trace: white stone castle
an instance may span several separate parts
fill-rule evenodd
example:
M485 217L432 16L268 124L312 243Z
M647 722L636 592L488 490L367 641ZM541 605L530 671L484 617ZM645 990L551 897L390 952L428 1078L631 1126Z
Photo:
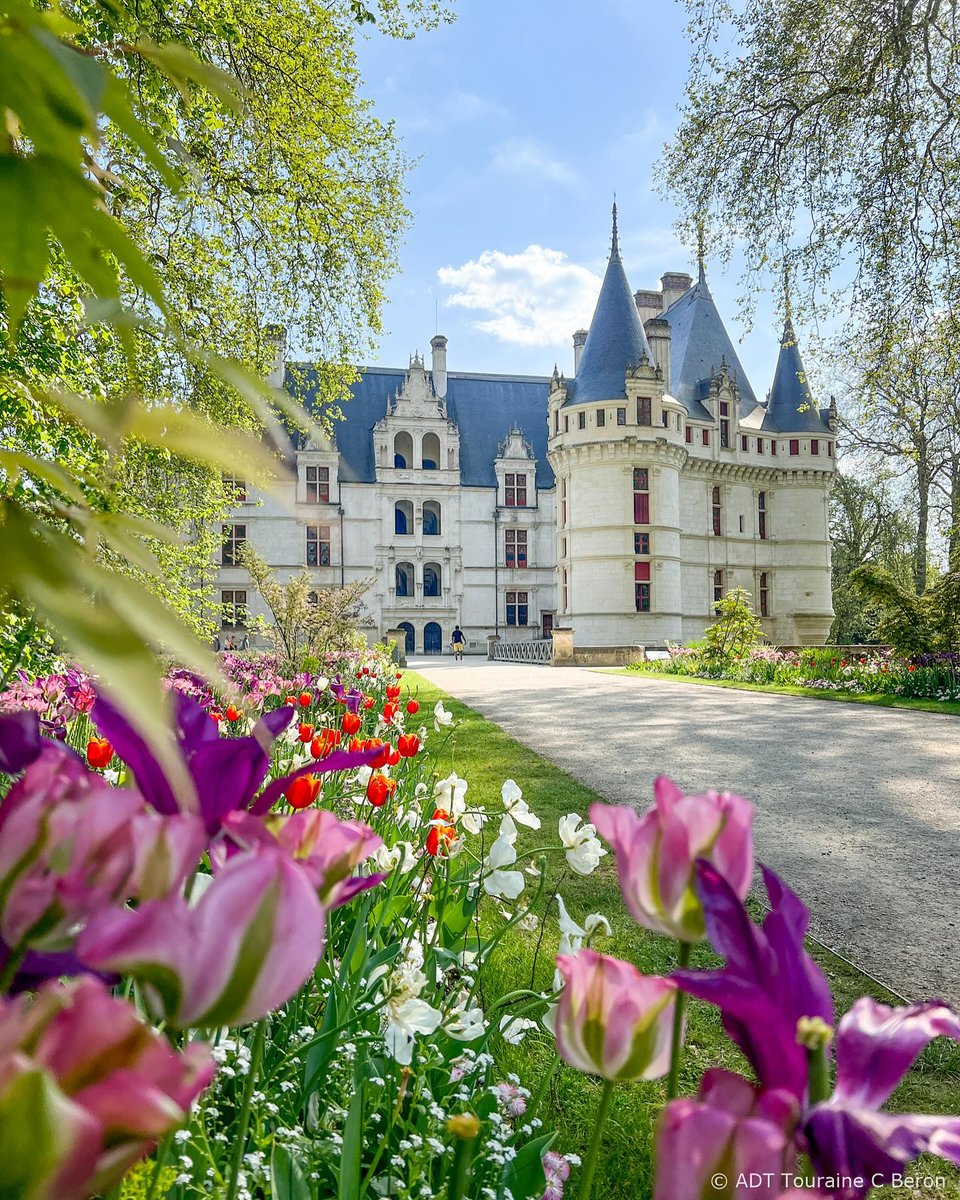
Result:
M241 541L249 539L284 580L307 568L321 587L372 578L366 604L371 635L403 629L408 653L445 653L456 624L465 632L468 652L486 652L489 636L521 641L547 636L553 628L573 629L577 647L655 646L698 638L712 620L714 602L735 586L750 591L768 637L783 645L825 642L832 619L828 496L835 465L835 411L821 412L809 391L791 324L787 320L772 386L765 402L758 402L718 314L704 275L665 274L659 290L631 293L621 261L614 208L612 249L590 330L574 333L574 376L541 378L448 372L446 337L433 337L431 369L415 354L406 370L365 368L330 442L297 446L294 478L278 495L260 495L237 480L239 502L227 527L216 583L223 606L225 634L241 635L247 615L266 611L234 557ZM318 376L310 365L282 363L271 381L312 404Z

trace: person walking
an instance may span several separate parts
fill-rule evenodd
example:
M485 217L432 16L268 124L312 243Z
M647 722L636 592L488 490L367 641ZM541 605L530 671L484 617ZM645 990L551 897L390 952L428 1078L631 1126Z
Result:
M464 651L465 641L464 635L458 623L454 629L451 636L455 660L462 660Z

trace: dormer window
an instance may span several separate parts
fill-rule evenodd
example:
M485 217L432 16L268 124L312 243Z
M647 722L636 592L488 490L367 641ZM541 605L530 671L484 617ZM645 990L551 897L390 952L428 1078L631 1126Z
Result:
M406 469L413 466L413 444L411 435L404 430L396 434L394 441L394 468L399 469Z
M527 474L507 473L505 477L505 507L527 507Z
M652 423L652 401L650 397L644 397L640 396L637 401L637 424L641 426L650 426Z
M329 503L329 468L312 465L307 465L305 469L306 503Z
M729 448L730 444L729 402L725 401L721 401L719 405L720 415L720 442L721 448Z
M438 436L432 432L424 435L422 441L421 452L422 470L438 470L440 462L440 444Z

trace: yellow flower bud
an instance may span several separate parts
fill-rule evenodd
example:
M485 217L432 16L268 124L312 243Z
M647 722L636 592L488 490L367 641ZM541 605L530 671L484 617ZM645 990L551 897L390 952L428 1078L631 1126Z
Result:
M471 1113L462 1113L450 1117L446 1123L447 1132L455 1137L466 1140L476 1137L480 1130L481 1124L479 1119Z

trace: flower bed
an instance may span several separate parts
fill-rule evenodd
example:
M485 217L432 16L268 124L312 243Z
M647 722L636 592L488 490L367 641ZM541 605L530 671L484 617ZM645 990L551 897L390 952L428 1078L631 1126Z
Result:
M221 695L182 671L168 677L177 717L178 753L159 759L125 718L78 673L18 682L0 717L0 766L13 780L0 809L0 955L6 1000L0 1014L0 1143L30 1148L7 1195L64 1200L108 1191L145 1155L154 1155L121 1185L127 1195L286 1197L559 1197L572 1181L587 1196L613 1086L664 1077L675 1095L687 992L718 1005L757 1082L715 1070L704 1075L697 1099L672 1100L658 1126L657 1198L676 1200L706 1194L710 1168L764 1169L776 1183L760 1195L787 1194L805 1155L818 1173L870 1165L878 1183L927 1146L955 1160L958 1122L951 1118L876 1117L875 1110L932 1036L960 1036L957 1017L936 1002L897 1012L864 999L839 1023L836 1083L826 1053L836 1023L828 987L803 947L805 908L773 875L766 878L773 914L758 931L742 908L752 872L752 805L735 796L686 797L662 779L650 813L594 804L590 824L572 812L545 830L514 780L479 798L447 765L454 720L441 701L425 712L388 662L371 653L328 665L338 673L281 679L270 661L226 660L235 691ZM559 911L560 952L553 989L522 988L484 1000L484 976L505 938L537 932L547 910L544 865L553 857L580 878L592 873L606 854L598 828L615 851L624 901L635 922L677 941L679 963L706 934L726 960L725 969L650 976L591 947L610 927L605 917ZM498 1047L555 1029L559 1056L605 1083L589 1151L582 1164L539 1123L544 1079L503 1076L496 1068ZM680 1169L692 1142L707 1150ZM823 1195L860 1196L870 1190L829 1190ZM537 835L528 851L520 830Z
M723 662L711 662L698 647L669 646L669 658L633 664L631 670L664 672L693 677L766 685L790 686L858 695L889 695L912 699L925 699L954 702L960 701L960 654L941 654L906 658L887 652L878 653L865 647L862 652L840 653L828 647L798 651L784 651L771 647L757 647Z

